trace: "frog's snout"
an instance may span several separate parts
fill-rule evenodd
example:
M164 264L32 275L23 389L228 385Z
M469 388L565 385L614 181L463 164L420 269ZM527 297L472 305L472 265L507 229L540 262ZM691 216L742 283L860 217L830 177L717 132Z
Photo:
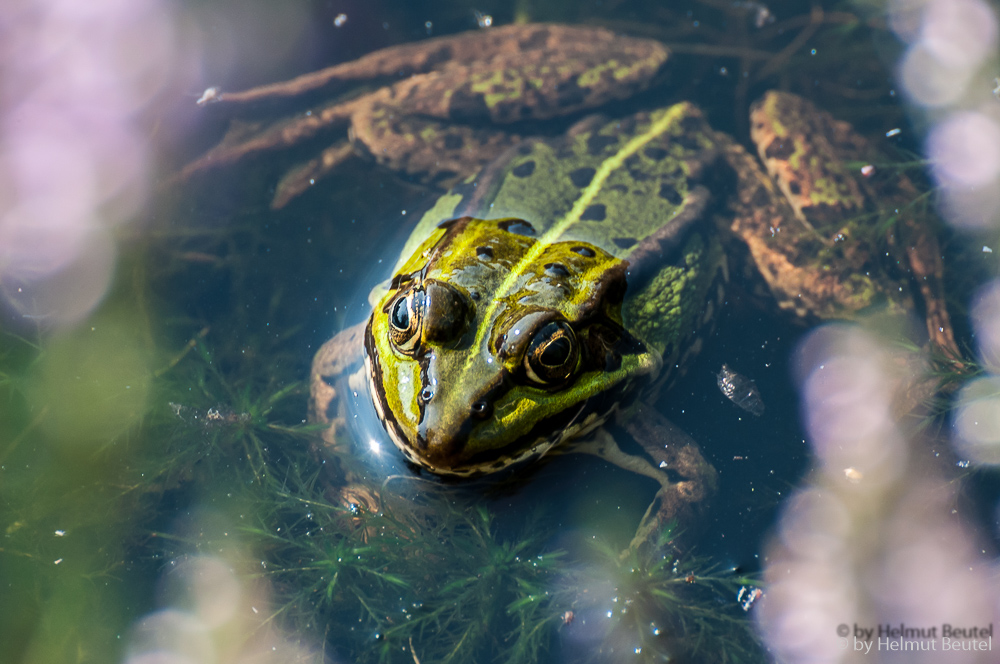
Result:
M435 404L433 400L425 405L424 418L420 426L418 452L432 467L446 469L454 468L462 465L464 452L472 429L476 421L467 407L461 409L447 406L443 401Z

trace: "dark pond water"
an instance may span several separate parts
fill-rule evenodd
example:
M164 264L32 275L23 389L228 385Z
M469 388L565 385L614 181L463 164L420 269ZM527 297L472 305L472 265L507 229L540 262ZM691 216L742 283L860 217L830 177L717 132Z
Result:
M782 314L738 268L697 358L653 406L693 439L718 474L718 489L694 522L663 526L659 544L627 548L658 485L589 455L556 454L493 480L443 482L406 464L379 426L352 426L331 450L308 417L310 362L331 335L368 317L368 291L387 278L411 229L442 193L415 175L398 174L366 157L353 156L279 210L270 208L281 175L335 142L343 129L326 129L310 140L174 180L170 177L221 140L236 115L246 124L305 112L329 101L319 93L262 102L245 113L222 104L197 107L180 92L161 95L142 115L160 173L145 208L118 229L115 276L101 303L74 324L53 324L8 310L0 332L0 589L0 661L313 662L734 662L808 659L787 635L823 633L814 661L837 659L838 624L940 623L940 614L914 614L863 591L880 558L896 555L895 539L857 536L898 528L903 482L937 487L929 512L946 504L965 543L979 570L994 556L996 474L970 464L947 443L948 396L933 401L898 438L913 437L898 474L856 468L810 440L810 361L834 360L798 351L808 337L816 348L815 326ZM291 77L395 45L522 20L594 25L665 43L674 51L648 90L597 109L610 119L691 99L716 128L750 150L749 104L771 88L795 92L872 138L903 127L888 146L885 170L921 151L920 117L911 122L893 73L904 49L879 7L863 3L740 2L623 0L468 4L453 2L298 2L279 10L264 3L190 3L178 9L178 36L197 25L198 47L183 55L200 67L187 86L240 90ZM791 630L777 627L795 610L773 561L792 560L818 544L837 551L838 566L816 567L816 577L838 568L853 595ZM973 291L996 270L979 244L942 227L948 305L963 353L976 357L967 311ZM859 478L879 488L808 515L815 529L800 541L780 518L789 507L847 490ZM755 383L765 407L757 417L720 393L716 379L723 363ZM593 111L585 108L561 117L515 125L518 132L554 138ZM899 339L903 328L921 345L924 307L914 306L908 325L868 325L870 339ZM951 365L934 356L950 394L976 370L973 360ZM875 341L852 352L858 367L881 365L894 345ZM843 428L865 430L864 394L841 411ZM345 475L379 497L372 510L343 490ZM776 581L774 608L761 618L756 597ZM347 418L373 416L363 387ZM995 608L947 619L988 624ZM902 169L924 190L931 185L921 166ZM367 93L401 76L361 84ZM819 582L790 595L826 592Z

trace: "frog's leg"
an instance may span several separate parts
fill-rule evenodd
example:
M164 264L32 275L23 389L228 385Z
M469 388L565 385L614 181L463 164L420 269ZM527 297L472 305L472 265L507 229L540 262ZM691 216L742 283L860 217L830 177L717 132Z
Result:
M573 451L592 454L622 468L653 479L659 483L661 487L643 517L629 548L633 549L646 542L655 540L655 536L668 523L675 520L688 530L696 528L711 496L717 489L717 473L702 455L698 446L692 439L649 406L640 403L630 414L627 420L620 425L633 440L640 445L649 458L623 452L615 438L605 429L600 429L590 438L574 447Z
M935 235L927 226L912 218L902 220L901 229L910 269L918 286L925 306L927 327L929 338L949 359L958 362L962 357L957 345L946 306L943 282L943 265L940 246Z
M562 37L562 42L573 36L583 44L590 45L593 31L542 25L534 26L513 25L440 37L380 49L355 60L338 64L285 81L260 86L239 92L222 92L213 99L213 103L227 104L244 104L285 97L291 98L335 84L386 78L402 79L438 68L448 62L468 62L481 60L487 55L503 50L526 50L518 42L538 45L537 36L555 31L567 35Z

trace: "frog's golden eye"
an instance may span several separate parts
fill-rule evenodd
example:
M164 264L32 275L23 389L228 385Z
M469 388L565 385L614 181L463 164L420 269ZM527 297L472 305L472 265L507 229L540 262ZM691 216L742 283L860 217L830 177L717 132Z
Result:
M571 377L577 367L579 358L579 344L571 326L563 321L554 321L543 326L535 334L529 344L524 359L524 366L526 374L530 380L541 385L551 386L563 383Z
M404 354L412 354L416 349L420 336L421 323L424 307L424 292L420 290L410 290L396 298L388 308L389 326L389 338L393 345Z

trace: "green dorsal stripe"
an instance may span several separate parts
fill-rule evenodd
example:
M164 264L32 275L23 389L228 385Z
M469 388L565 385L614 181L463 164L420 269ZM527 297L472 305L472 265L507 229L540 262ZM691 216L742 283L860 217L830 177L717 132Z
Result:
M511 292L517 281L538 258L547 246L557 241L559 237L579 221L582 214L597 196L612 173L623 165L624 161L634 154L669 128L686 109L685 104L678 104L668 109L644 132L633 137L612 156L601 163L590 183L564 217L556 222L536 241L525 255L513 268L498 288L496 295L485 312L484 321L492 320L499 302ZM484 338L490 331L483 325L476 334L475 347L480 349ZM472 356L466 361L466 370L471 368Z

